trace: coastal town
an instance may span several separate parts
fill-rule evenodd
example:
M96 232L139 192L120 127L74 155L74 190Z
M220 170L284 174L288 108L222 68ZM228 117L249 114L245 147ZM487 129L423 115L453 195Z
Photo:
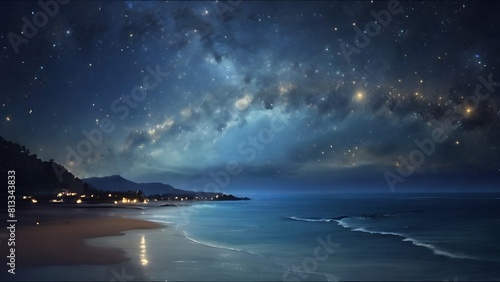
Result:
M218 193L189 193L192 195L180 195L176 196L167 194L158 194L147 196L141 191L113 192L98 191L91 193L78 193L69 191L64 189L55 195L51 194L40 194L22 195L20 203L30 203L34 204L41 203L51 203L55 204L59 203L72 204L90 204L105 203L118 205L121 204L146 204L150 202L169 201L175 202L202 201L224 201L247 200L251 200L246 197L237 197L230 194Z

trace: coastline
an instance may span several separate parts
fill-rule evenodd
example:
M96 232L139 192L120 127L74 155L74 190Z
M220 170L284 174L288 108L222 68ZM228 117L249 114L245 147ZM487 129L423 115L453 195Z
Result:
M137 280L141 281L170 280L198 281L207 280L207 273L210 273L210 280L226 281L255 280L256 274L252 269L259 269L258 280L276 280L282 275L284 269L260 255L221 245L212 244L210 240L202 241L192 239L176 221L184 216L181 209L164 208L146 209L140 213L135 210L125 209L109 210L68 208L66 213L57 218L53 218L53 209L36 209L36 213L31 211L23 216L25 220L31 219L29 225L19 226L16 244L16 276L0 276L1 281L33 281L47 279L53 281L114 281ZM154 220L158 214L160 221Z
M118 248L95 246L90 245L85 242L86 239L111 236L123 236L125 231L145 229L151 229L165 227L165 225L145 220L132 218L112 216L99 216L90 218L79 218L59 220L44 222L39 225L19 227L17 231L16 246L16 254L18 266L40 266L57 265L61 266L76 265L107 265L127 262L131 259L125 255L125 251Z

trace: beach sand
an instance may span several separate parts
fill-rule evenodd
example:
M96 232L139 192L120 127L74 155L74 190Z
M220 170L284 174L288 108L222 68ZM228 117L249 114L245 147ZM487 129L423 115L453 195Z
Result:
M16 231L16 266L72 265L80 265L113 264L127 262L129 259L123 250L117 248L99 247L88 245L85 241L85 239L108 236L122 236L124 231L140 229L147 229L164 227L164 225L139 219L105 216L106 217L85 218L67 219L44 222L39 225L19 227Z

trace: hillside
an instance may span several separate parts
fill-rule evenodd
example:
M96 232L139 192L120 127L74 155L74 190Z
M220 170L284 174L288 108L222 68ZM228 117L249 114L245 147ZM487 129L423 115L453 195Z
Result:
M63 189L67 190L70 192L83 193L94 189L89 185L83 182L71 173L63 166L51 160L47 161L40 160L36 154L31 154L30 150L24 146L6 140L0 136L0 171L1 175L7 175L7 171L15 170L16 195L31 194L42 194L57 193Z
M47 202L64 190L68 193L77 193L71 197L86 196L90 195L92 199L86 198L86 202L91 201L95 202L110 201L114 202L123 198L135 198L142 199L149 195L153 199L167 199L171 197L187 199L238 200L245 200L249 198L239 198L232 195L226 195L222 193L209 193L189 191L178 189L170 185L161 183L136 183L117 175L105 177L95 177L82 180L76 177L63 166L53 160L43 161L35 154L31 154L30 150L24 146L6 140L0 136L0 173L6 177L9 171L15 171L15 194L19 196L30 195ZM76 202L77 198L71 198L69 202ZM112 197L109 192L115 192ZM1 192L6 193L7 189Z
M129 191L142 191L145 195L162 194L166 194L174 196L193 196L195 192L178 189L170 185L161 183L137 183L126 179L118 175L112 175L114 176L100 177L95 177L84 179L83 181L90 184L98 189L109 191L118 191L122 192Z

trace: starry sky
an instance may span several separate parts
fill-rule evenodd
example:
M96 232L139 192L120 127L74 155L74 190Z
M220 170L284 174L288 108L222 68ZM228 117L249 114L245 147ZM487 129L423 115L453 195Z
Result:
M412 2L360 1L303 2L211 1L196 2L172 1L70 1L48 7L50 15L36 1L0 3L0 136L27 146L43 160L55 159L80 178L119 174L134 181L169 183L179 188L202 190L207 182L219 180L224 191L314 191L463 191L498 190L500 186L500 55L500 4L494 1ZM419 162L408 176L398 171L412 155ZM433 141L426 152L415 144L424 140ZM387 178L395 182L391 190ZM28 27L37 23L36 32ZM436 130L442 133L436 142Z

